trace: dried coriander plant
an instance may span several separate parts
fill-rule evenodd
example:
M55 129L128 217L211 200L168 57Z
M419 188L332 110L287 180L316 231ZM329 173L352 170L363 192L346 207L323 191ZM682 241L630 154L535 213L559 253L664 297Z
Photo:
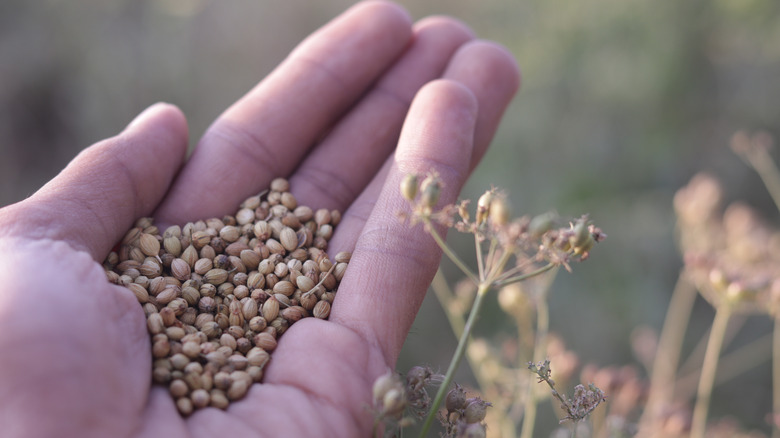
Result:
M492 290L498 290L549 273L554 273L561 265L568 271L573 262L586 260L594 246L605 238L605 234L584 216L563 227L556 227L557 216L551 214L513 219L505 193L495 189L489 190L478 199L473 218L469 209L469 200L437 208L442 183L437 174L428 174L421 182L419 176L410 173L402 180L400 190L411 205L410 211L400 213L401 219L413 226L421 223L445 254L463 273L474 288L467 320L448 311L451 324L459 339L458 345L422 425L420 436L427 436L434 419L438 418L444 427L446 436L485 436L486 426L483 421L491 404L475 397L466 399L460 386L449 389L456 369L467 352L472 330L479 315L485 296ZM457 256L445 242L438 231L443 228L454 228L458 231L474 235L477 269L473 270ZM538 339L535 356L545 354L546 337ZM446 398L447 414L438 413ZM408 423L412 418L398 416L402 424ZM472 410L480 415L467 415ZM465 402L456 404L462 397Z
M126 234L116 250L110 253L103 264L109 281L127 287L135 294L147 317L147 328L151 338L153 382L167 387L180 413L185 416L198 409L209 406L224 409L232 402L243 398L252 384L261 382L264 367L268 362L280 336L294 323L304 317L327 318L339 283L349 263L350 253L343 252L330 259L325 251L334 228L340 220L340 212L322 209L316 211L297 203L286 180L279 178L272 181L269 190L245 200L235 215L169 227L161 234L151 218L141 218Z

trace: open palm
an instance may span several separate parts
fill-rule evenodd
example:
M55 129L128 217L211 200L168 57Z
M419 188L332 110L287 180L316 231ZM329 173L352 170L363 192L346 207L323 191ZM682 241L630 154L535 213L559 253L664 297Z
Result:
M4 437L70 436L87 437L280 436L368 436L373 421L367 410L373 379L394 366L396 358L441 256L433 240L420 229L400 224L395 214L406 207L397 187L404 173L438 171L444 183L441 203L453 202L463 182L484 153L501 116L519 83L518 69L507 52L490 42L474 41L467 27L451 19L434 16L412 25L405 12L391 3L366 2L356 5L302 42L274 72L216 119L186 163L187 127L182 112L168 104L152 105L119 135L84 150L63 172L28 199L0 210L0 428ZM291 190L301 204L345 212L328 251L353 250L352 260L338 292L329 321L306 318L287 330L273 354L261 385L253 385L245 398L223 411L207 407L182 420L165 388L150 388L150 346L143 313L131 291L108 283L99 263L137 217L153 215L161 226L227 214L278 176L290 178Z

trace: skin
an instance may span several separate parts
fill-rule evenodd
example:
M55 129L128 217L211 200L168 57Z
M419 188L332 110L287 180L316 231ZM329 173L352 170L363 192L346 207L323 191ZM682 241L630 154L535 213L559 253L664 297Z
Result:
M185 116L174 106L160 103L149 107L119 134L85 149L56 177L28 199L0 210L0 423L3 437L76 436L82 437L291 436L367 436L371 428L371 387L375 378L392 368L442 255L432 239L418 226L412 229L398 221L396 213L408 207L397 189L404 173L438 171L444 183L440 203L453 203L464 181L485 152L503 112L518 87L520 74L509 52L494 43L475 40L467 26L447 17L429 17L414 24L398 5L374 1L357 4L303 41L277 69L228 109L210 127L189 159L184 160L188 140ZM350 267L342 282L329 321L305 319L295 324L280 340L261 385L253 385L245 398L224 411L207 407L182 420L165 388L150 388L150 345L142 310L129 290L108 283L99 263L138 217L153 215L160 226L223 215L280 176L287 177L300 204L344 211L328 252L353 251Z

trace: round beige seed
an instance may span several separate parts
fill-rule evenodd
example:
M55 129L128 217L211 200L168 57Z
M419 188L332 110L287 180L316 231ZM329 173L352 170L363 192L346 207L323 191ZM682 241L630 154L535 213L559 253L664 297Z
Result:
M312 312L314 317L320 319L327 319L329 315L331 306L329 302L322 300L320 300L314 307Z
M143 253L147 256L155 256L159 255L160 247L160 242L154 235L143 233L145 234L141 234L139 241L139 247Z
M203 408L209 405L210 401L210 396L209 392L204 389L198 389L193 391L190 397L194 408L198 409Z
M184 416L190 415L193 411L193 406L192 401L186 397L182 397L176 400L177 410Z

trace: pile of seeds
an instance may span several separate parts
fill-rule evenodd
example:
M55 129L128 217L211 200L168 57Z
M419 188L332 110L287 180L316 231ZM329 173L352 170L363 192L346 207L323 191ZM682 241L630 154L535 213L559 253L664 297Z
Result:
M341 219L338 211L316 210L297 204L286 180L280 178L272 181L270 190L245 200L235 215L169 227L161 234L151 218L141 218L127 233L116 251L110 253L104 264L109 281L125 286L133 292L145 311L152 347L154 383L167 386L181 415L189 415L195 410L209 406L225 409L230 402L242 399L253 382L260 382L278 338L295 322L305 317L327 318L339 283L348 265L350 254L342 251L331 261L325 251L334 228Z

